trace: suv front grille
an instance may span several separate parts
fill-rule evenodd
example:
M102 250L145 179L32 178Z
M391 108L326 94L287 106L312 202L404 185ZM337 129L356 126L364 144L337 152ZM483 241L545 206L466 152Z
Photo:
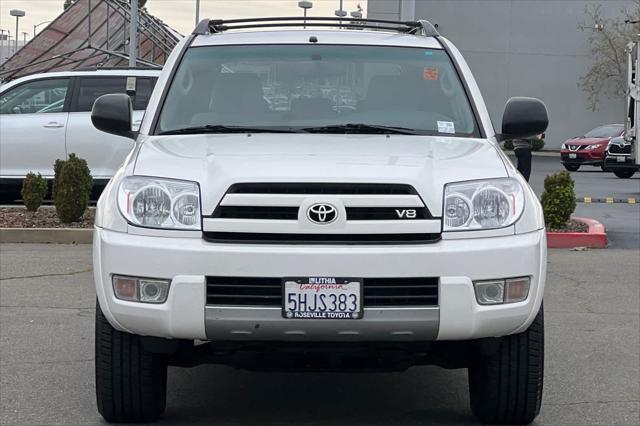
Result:
M414 188L408 184L358 183L275 183L240 183L231 185L211 215L204 217L204 231L203 236L206 241L220 243L295 244L422 244L440 241L441 224L439 218L434 218ZM340 219L336 226L315 222L307 215L311 205L324 203L327 199Z
M282 279L267 277L235 277L207 276L206 280L207 284L207 305L228 306L276 307L282 307ZM403 278L363 278L363 304L364 308L371 307L438 306L438 289L439 279L435 277L427 277Z
M616 144L613 144L609 145L608 150L610 154L623 154L621 155L627 154L625 155L631 154L631 145L629 144L622 146Z

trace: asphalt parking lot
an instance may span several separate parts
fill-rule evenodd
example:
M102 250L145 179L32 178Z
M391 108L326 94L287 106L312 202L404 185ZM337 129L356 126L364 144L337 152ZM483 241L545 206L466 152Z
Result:
M90 425L102 422L95 408L93 366L93 323L95 296L92 280L91 246L21 245L0 245L0 425ZM545 394L537 425L635 425L640 415L639 358L640 250L609 249L590 251L550 251L546 300L546 353ZM474 424L468 407L467 376L464 370L448 371L433 367L415 367L403 373L358 375L336 374L274 374L237 371L227 367L206 365L190 369L170 368L167 412L162 424L315 424L319 425L362 424Z

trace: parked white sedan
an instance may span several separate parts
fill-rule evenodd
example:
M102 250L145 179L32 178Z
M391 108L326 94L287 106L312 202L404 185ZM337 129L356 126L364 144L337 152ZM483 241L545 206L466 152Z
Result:
M28 172L40 173L47 178L53 178L53 165L56 159L65 159L71 152L87 161L96 186L104 186L113 175L133 147L132 140L97 131L91 123L90 112L94 102L99 96L109 93L131 93L133 103L133 125L139 126L160 71L152 69L132 69L104 70L76 71L36 74L17 79L0 87L0 196L5 200L17 198L22 181Z

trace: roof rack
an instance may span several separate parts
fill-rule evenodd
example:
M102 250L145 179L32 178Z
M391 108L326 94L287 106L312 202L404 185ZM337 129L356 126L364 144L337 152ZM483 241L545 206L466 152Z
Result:
M352 29L359 29L366 28L399 32L430 37L436 37L440 35L435 26L426 20L408 21L400 21L358 18L322 17L297 17L250 18L226 20L218 19L203 19L194 30L192 34L199 35L214 34L231 30L257 28L288 27L336 27Z

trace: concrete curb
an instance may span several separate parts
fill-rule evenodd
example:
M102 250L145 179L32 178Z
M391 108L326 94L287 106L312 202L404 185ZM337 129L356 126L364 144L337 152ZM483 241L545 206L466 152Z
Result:
M577 247L598 248L606 248L608 241L605 227L599 222L593 219L577 217L572 217L572 219L587 224L589 228L587 232L547 232L547 248L573 248Z
M81 228L0 228L0 243L45 243L58 244L91 244L93 236L93 229Z

